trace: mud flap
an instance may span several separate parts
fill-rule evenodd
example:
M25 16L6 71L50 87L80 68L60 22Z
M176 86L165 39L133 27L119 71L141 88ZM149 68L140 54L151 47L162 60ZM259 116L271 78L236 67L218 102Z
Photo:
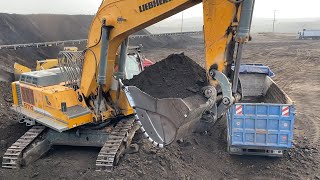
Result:
M185 99L177 98L172 98L158 99L151 96L142 91L136 87L132 86L129 86L124 89L128 99L132 107L134 108L146 134L152 140L153 144L158 146L167 145L171 143L176 139L180 138L191 132L194 125L197 121L199 121L204 111L208 109L208 107L212 106L213 101L207 101L207 99L199 95L195 95L194 97L189 97Z

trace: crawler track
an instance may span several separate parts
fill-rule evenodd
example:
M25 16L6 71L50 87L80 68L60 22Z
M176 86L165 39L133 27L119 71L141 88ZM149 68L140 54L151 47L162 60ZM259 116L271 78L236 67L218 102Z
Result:
M13 169L20 168L21 164L21 160L23 153L23 152L27 147L29 145L44 131L46 127L42 126L34 126L29 130L12 145L8 148L3 157L2 166L4 168Z
M139 127L137 127L136 120L133 118L129 119L128 119L120 121L112 131L109 139L104 145L100 151L100 152L96 161L96 171L105 171L110 172L113 170L113 166L117 164L119 160L120 157L128 145L130 145L132 139L135 132Z

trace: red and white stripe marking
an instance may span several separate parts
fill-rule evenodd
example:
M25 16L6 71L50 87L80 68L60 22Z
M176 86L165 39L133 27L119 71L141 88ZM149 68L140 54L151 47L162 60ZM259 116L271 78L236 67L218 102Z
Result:
M236 105L236 114L239 115L243 115L243 109L242 105Z
M282 116L289 116L289 106L283 106L282 109Z
M282 140L285 141L287 140L287 136L282 136Z

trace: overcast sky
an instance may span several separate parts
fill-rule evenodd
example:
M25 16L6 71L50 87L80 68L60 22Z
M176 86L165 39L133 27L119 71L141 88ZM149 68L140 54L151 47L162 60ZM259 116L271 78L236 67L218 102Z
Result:
M102 0L0 0L0 12L5 13L28 14L50 13L51 14L94 14L99 6ZM254 16L256 17L273 18L273 11L277 10L276 14L278 18L305 18L320 17L320 13L319 9L320 5L320 0L256 0L256 3ZM192 17L202 17L202 5L198 5L185 11L184 14L185 18ZM173 17L178 18L182 16L179 14Z

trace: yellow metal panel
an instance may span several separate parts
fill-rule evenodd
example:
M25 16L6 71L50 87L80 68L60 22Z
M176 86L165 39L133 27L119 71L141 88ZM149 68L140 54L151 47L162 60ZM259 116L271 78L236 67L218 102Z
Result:
M61 102L66 102L67 107L72 107L78 105L86 105L79 102L77 97L77 92L70 88L64 86L58 85L51 86L47 87L38 87L31 85L25 84L21 84L21 88L22 87L32 90L34 96L35 106L28 103L23 103L24 107L31 111L39 111L47 116L52 117L58 121L68 125L69 128L73 128L87 123L92 122L92 113L75 118L71 119L65 114L61 110ZM14 93L16 89L16 86L13 82L12 87ZM14 100L15 102L19 102L18 101L13 92ZM111 114L110 112L107 117L110 118ZM85 107L87 106L82 106Z
M224 72L226 64L227 46L234 34L231 33L227 34L229 28L233 23L234 17L238 17L239 20L239 15L236 10L236 5L227 0L204 0L203 3L204 27L205 39L206 65L206 70L208 71L212 65L216 64L220 72Z
M130 105L123 91L120 91L118 105L121 110L121 111L123 114L124 115L129 115L134 113L134 111L132 107ZM116 95L116 91L112 90L110 91L110 95L111 97L113 102L116 102L117 100Z
M76 47L64 47L64 51L78 51L78 48Z
M18 101L17 88L16 83L18 82L13 82L12 85L12 92L13 100L13 104L17 106L19 104Z
M86 114L88 115L84 115L76 118L70 119L68 121L69 124L68 125L69 128L71 129L76 127L79 126L92 122L92 114Z
M44 107L43 95L41 90L35 90L34 88L34 96L35 102L35 106L41 109L45 108Z
M37 91L41 91L44 107L50 107L58 109L61 109L61 102L66 102L68 108L79 104L76 92L72 89L64 86L59 85L55 85L53 86L52 86L41 88Z
M37 71L42 70L44 70L56 67L58 66L58 59L47 59L45 60L37 61L36 71L37 69Z
M60 85L56 85L45 87L38 87L26 84L20 84L21 87L24 87L32 90L34 95L35 102L38 106L39 107L43 106L44 107L48 107L57 109L61 109L61 102L66 102L68 108L69 107L82 104L78 101L76 90L75 92L72 88L70 88Z
M31 72L31 69L18 63L14 63L14 73L15 75L19 75L26 72Z

